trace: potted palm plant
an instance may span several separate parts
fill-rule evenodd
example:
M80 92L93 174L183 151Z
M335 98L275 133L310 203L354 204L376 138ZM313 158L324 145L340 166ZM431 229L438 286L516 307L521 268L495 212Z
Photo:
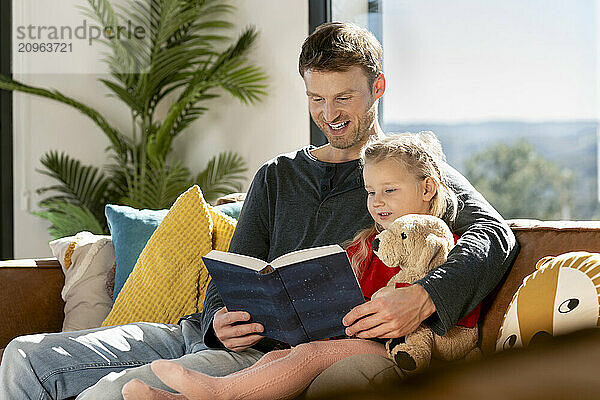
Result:
M126 7L113 6L110 0L90 0L83 12L108 30L132 21L145 31L144 38L103 38L103 42L110 50L105 59L110 71L110 79L100 79L112 96L125 104L131 112L131 132L120 132L98 111L58 91L28 85L0 75L0 89L18 91L48 98L75 108L92 119L110 141L107 166L102 169L82 163L67 154L51 151L43 155L41 172L55 179L57 184L37 190L50 195L40 202L42 211L35 213L51 222L50 235L56 238L70 235L83 230L99 233L108 232L103 212L106 203L118 203L140 208L160 209L169 207L180 193L192 184L198 184L209 202L221 195L240 190L246 169L244 160L237 153L225 152L211 158L203 171L195 174L179 162L170 159L172 142L207 110L206 102L227 92L244 103L253 104L264 96L266 75L248 60L247 56L258 34L253 27L248 27L233 41L223 33L234 26L223 18L235 8L221 0L134 0Z

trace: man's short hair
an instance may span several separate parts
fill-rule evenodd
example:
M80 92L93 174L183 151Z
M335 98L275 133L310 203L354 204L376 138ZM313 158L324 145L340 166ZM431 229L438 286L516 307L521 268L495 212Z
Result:
M381 44L371 32L352 23L330 22L318 26L312 34L304 41L299 59L299 71L302 78L307 70L343 72L354 66L359 66L365 71L370 87L382 71L383 53Z

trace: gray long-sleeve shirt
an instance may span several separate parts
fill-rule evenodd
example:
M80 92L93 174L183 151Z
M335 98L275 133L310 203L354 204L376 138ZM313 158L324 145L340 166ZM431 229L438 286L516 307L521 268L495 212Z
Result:
M268 261L294 250L332 244L340 244L354 237L356 232L374 223L366 208L366 193L358 160L337 164L318 161L310 152L314 147L310 146L293 153L281 155L263 165L256 174L250 187L229 248L230 252L248 255ZM458 321L478 305L497 284L511 265L518 251L514 235L502 218L468 182L465 178L447 164L442 167L443 179L459 198L459 210L452 230L461 237L445 263L417 282L425 288L436 307L436 312L426 321L435 333L443 335ZM202 313L184 317L200 324L206 345L210 347L221 347L212 330L213 315L224 305L212 281L208 287ZM272 341L264 340L256 347L265 352L275 347ZM343 168L348 171L341 180L336 178L336 168Z

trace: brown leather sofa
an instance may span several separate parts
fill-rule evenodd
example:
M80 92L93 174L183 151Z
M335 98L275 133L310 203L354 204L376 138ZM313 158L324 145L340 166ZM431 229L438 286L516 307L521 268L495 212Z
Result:
M62 329L64 303L61 297L61 292L64 282L64 276L57 259L44 259L42 260L17 260L0 262L0 349L5 347L12 339L20 335L47 332L56 332Z
M541 258L548 255L557 255L572 251L581 251L600 252L600 221L569 222L562 221L512 220L508 222L515 233L522 248L512 268L503 280L483 304L481 323L481 346L484 356L494 352L496 339L507 307L524 277L534 271L536 262ZM63 275L57 260L28 260L0 262L0 348L4 347L14 337L26 334L59 331L62 325L63 305L60 295L63 282Z

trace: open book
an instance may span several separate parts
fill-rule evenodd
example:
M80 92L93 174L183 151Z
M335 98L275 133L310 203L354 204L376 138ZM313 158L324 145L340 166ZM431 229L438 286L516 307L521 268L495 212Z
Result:
M252 257L213 250L202 258L226 306L229 311L246 311L250 313L252 322L261 323L265 329L262 335L293 345L310 341L343 335L345 330L341 320L352 308L364 302L364 298L346 253L338 244L295 251L279 257L269 263Z

